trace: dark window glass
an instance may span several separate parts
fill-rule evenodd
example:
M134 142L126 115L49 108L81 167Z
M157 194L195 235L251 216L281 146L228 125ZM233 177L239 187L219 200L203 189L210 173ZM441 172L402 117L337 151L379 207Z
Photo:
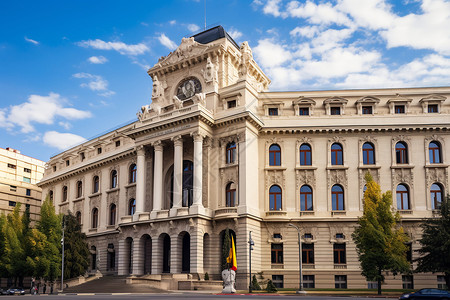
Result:
M117 186L117 179L118 181L117 171L115 170L114 169L111 173L111 188L116 188Z
M331 165L343 165L343 150L342 146L338 143L334 143L331 147Z
M82 183L83 182L79 181L77 183L77 198L78 198L82 197Z
M300 205L301 211L312 211L313 209L313 196L312 189L311 187L307 185L303 185L300 190Z
M31 173L31 169L27 168L24 168L24 172L29 173Z
M116 206L115 204L111 204L110 208L110 212L109 225L115 225L116 221Z
M347 275L335 275L335 288L340 289L346 289L347 287Z
M81 162L82 161L84 161L85 157L85 153L84 152L80 153Z
M276 264L282 264L283 262L283 244L271 244L271 263Z
M236 190L235 186L233 182L231 182L227 184L226 189L226 206L229 207L235 207L237 203L236 202Z
M303 275L303 287L306 288L315 288L315 279L314 275Z
M278 108L268 108L268 112L269 116L278 116Z
M232 143L228 143L226 147L226 162L227 164L234 163L236 159L236 143L234 142L230 142Z
M395 105L394 112L395 110L395 114L404 114L405 112L405 106L403 105Z
M49 195L50 200L53 201L54 194L52 190L50 190Z
M272 275L272 281L276 288L284 288L284 276L282 275Z
M396 160L397 164L407 164L408 162L408 153L406 144L403 142L398 142L396 145L395 152L396 150Z
M413 275L402 275L402 288L405 289L414 289Z
M97 176L96 175L93 179L93 193L98 193L99 191L99 177Z
M345 237L343 233L336 233L335 237L337 238L335 239L343 239Z
M8 162L8 168L16 169L16 165L10 164Z
M428 113L438 113L438 105L436 104L429 104L428 107Z
M333 115L341 115L341 107L330 107L330 114Z
M81 213L79 210L76 214L76 219L79 225L80 224L81 226L82 222L81 217Z
M432 209L440 209L441 207L443 192L443 190L439 184L435 183L431 185L430 191L430 195L432 207Z
M16 202L14 201L9 201L9 206L14 207L16 206Z
M134 215L136 211L136 201L135 199L131 199L129 202L129 207L128 211L129 215Z
M68 190L67 186L64 186L63 189L63 202L67 201L68 197Z
M299 110L299 115L302 116L309 116L309 107L300 107Z
M362 114L371 114L373 113L373 109L372 106L362 106Z
M98 209L96 208L95 207L92 211L92 228L97 228L98 226Z
M236 100L232 100L227 102L228 108L228 109L233 108L237 106L237 104Z
M274 144L270 146L269 151L269 165L272 166L281 166L281 149L279 145L275 144Z
M134 183L136 182L137 170L136 164L132 164L129 169L129 183Z
M302 243L302 263L305 264L314 264L314 244L306 244Z
M300 147L300 165L304 166L308 166L312 165L312 159L311 146L308 144L302 144Z
M346 244L336 244L336 242L333 246L334 260L334 264L345 264L346 262Z
M338 185L334 185L332 188L331 192L332 194L332 210L334 211L339 210L343 210L345 209L344 202L344 192L342 186Z
M363 164L366 165L370 165L375 164L375 157L374 148L373 144L367 142L365 143L364 143L362 148L363 154Z
M31 190L30 189L26 189L26 196L31 196Z
M101 154L102 152L102 148L100 147L98 148L97 149L97 154Z
M70 164L70 160L66 160L66 166L69 166Z
M31 206L30 204L26 204L25 207L28 211L29 210Z
M314 236L310 233L305 233L304 236L305 239L312 239L313 237Z
M282 208L282 192L280 187L276 185L274 185L270 188L269 193L269 209L272 210L281 210Z
M279 233L274 233L273 236L273 238L277 239L281 239L282 237L283 236Z
M116 147L119 147L120 145L120 141L116 141L115 144Z
M430 163L440 163L442 162L441 159L440 143L434 141L429 143L429 157Z
M396 193L397 205L397 209L402 210L406 210L410 209L409 200L409 191L406 185L402 184L400 184L397 186Z

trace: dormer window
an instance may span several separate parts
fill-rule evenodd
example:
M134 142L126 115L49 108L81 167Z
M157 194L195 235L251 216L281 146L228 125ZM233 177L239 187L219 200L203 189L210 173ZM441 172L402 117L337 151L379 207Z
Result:
M379 99L371 96L366 96L356 101L357 110L359 115L373 115L376 107L380 101Z
M309 107L300 107L299 110L299 115L302 116L309 116Z
M269 108L268 111L268 115L271 116L278 116L278 108Z
M115 142L115 146L118 147L120 146L120 140L119 140Z
M70 160L66 160L66 166L69 166L70 164Z
M102 148L100 147L98 148L97 149L97 154L101 154L102 152Z
M388 103L390 109L390 113L393 114L408 114L409 112L409 107L412 100L413 99L410 99L404 98L397 94L397 98L389 99L387 103Z
M327 115L344 115L344 108L348 101L349 100L339 97L331 97L333 98L325 99L324 104L326 109Z
M236 100L229 100L231 101L227 101L227 108L229 109L234 108L238 105L237 104Z
M55 172L57 168L55 167L57 166L53 166L53 172Z
M403 105L395 105L395 109L394 110L395 114L405 114L405 106Z
M438 104L429 104L428 107L428 113L437 113L439 112L438 108Z
M268 116L278 116L282 115L282 108L284 104L283 102L273 102L264 104L263 105L265 111L265 115Z
M362 106L362 114L364 115L368 115L373 114L373 110L372 106Z
M431 95L422 99L418 102L422 104L423 113L440 113L441 109L441 104L444 100L445 102L446 97L439 95Z
M81 161L84 161L85 159L85 154L83 151L81 154L80 152L80 157Z
M308 98L300 97L299 99L292 102L292 103L294 107L296 117L297 116L312 116L313 114L313 108L316 104L314 100Z

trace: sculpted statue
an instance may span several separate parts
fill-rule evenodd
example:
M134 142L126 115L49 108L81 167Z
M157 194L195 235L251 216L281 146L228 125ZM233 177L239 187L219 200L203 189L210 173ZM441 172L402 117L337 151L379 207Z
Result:
M203 93L198 93L194 95L193 99L194 103L199 103L203 105L207 104L205 102L205 94Z
M218 77L218 72L217 68L212 62L210 57L207 58L206 68L203 70L202 71L205 81L206 82L208 83L213 81L217 81Z
M234 287L235 286L235 282L236 274L234 270L230 269L226 269L222 271L221 276L222 274L223 283L224 287L223 288L222 293L235 293L236 291Z
M152 99L151 108L158 114L160 114L164 100L164 90L167 86L165 82L166 81L159 81L157 75L154 75L153 82L152 95Z
M174 94L173 99L174 105L176 109L179 109L183 107L183 102L175 95Z
M243 42L240 47L241 57L241 63L239 69L239 76L243 76L247 74L249 64L253 58L252 51L247 42Z

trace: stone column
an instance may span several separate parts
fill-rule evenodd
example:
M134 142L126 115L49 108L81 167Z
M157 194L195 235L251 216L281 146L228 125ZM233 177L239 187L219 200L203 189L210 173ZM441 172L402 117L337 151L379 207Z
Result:
M127 260L126 256L127 252L126 246L126 242L123 238L122 240L119 240L119 248L117 260L118 271L118 275L126 275L128 274L127 265Z
M143 261L144 263L143 256L143 239L135 238L133 242L133 248L132 273L134 275L143 275Z
M171 216L175 216L179 207L182 207L182 185L183 163L183 141L180 135L173 138L174 146L174 172L173 195L173 207L170 214Z
M202 201L202 192L203 158L203 136L198 133L193 133L194 145L194 168L193 173L194 171L193 190L193 206L203 206Z
M146 169L145 156L145 150L144 146L137 146L137 161L136 194L136 211L133 217L134 221L138 220L140 213L144 212L145 194L145 173Z
M163 246L163 242L160 237L157 236L153 237L152 235L152 256L151 273L154 274L162 274L163 256L162 250Z
M199 228L199 224L196 224L196 230L192 233L190 237L191 239L191 244L190 261L191 263L190 268L190 272L193 273L197 273L202 274L204 273L204 269L203 260L204 259L203 252L204 251L203 244L203 233Z
M156 218L156 212L161 210L163 205L163 146L161 141L156 141L158 142L153 143L154 151L154 174L153 179L154 183L153 190L153 205L152 218Z
M170 273L174 274L179 273L181 273L182 255L182 251L181 242L180 238L178 234L175 234L170 236L171 241L170 256Z

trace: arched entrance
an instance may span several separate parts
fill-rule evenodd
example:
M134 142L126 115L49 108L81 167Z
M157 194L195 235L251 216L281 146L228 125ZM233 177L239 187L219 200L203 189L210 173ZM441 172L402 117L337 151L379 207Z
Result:
M170 251L171 245L170 236L167 234L162 234L160 237L160 241L162 241L162 255L163 261L162 272L165 273L170 273Z
M107 271L115 271L115 252L114 245L113 243L109 243L107 249Z
M186 232L182 232L180 235L182 236L182 273L189 273L190 271L190 234Z
M151 274L151 270L152 250L152 242L151 237L147 234L146 234L141 237L141 244L143 248L142 255L143 253L143 273L146 274Z
M91 268L92 270L96 270L97 268L97 251L95 246L91 246L90 252L91 254Z
M210 237L208 233L205 233L203 237L203 260L204 272L212 273L211 272L210 267L211 255L211 251L210 246L211 248L210 241Z
M125 260L126 264L125 269L128 274L132 274L132 262L133 244L133 239L130 237L128 237L125 241Z

